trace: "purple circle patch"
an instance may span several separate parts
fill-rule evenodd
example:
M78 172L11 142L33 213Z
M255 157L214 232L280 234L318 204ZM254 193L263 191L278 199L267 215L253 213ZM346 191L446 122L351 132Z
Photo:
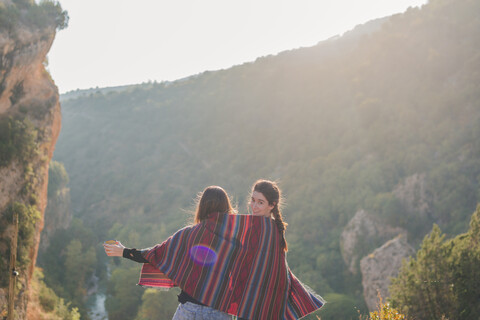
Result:
M208 247L209 246L199 245L195 245L197 246L193 246L190 250L190 255L194 262L200 265L209 266L213 265L216 261L217 259L217 255L214 250Z

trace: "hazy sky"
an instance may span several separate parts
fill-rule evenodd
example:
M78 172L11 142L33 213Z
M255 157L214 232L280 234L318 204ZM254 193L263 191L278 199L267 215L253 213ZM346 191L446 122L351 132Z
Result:
M61 6L69 12L70 20L68 28L58 33L49 54L49 70L61 93L80 88L104 87L155 81L174 80L205 71L223 69L267 55L294 48L311 46L332 36L341 34L358 25L373 19L403 12L408 8L426 4L426 0L207 0L60 0Z

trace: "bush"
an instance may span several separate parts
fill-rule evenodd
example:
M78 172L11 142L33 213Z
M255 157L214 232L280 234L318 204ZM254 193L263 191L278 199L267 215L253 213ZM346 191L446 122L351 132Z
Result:
M377 305L378 310L371 312L370 312L368 316L361 316L360 315L359 320L407 320L407 317L394 308L388 303L383 303L383 300L380 294L378 294L379 302L378 307Z
M24 268L30 263L29 254L30 249L33 244L33 237L35 232L35 228L37 221L41 218L41 214L35 206L26 205L18 202L16 202L7 209L7 217L10 217L9 221L12 221L12 218L15 211L18 215L19 220L18 237L18 242L17 246L18 254L17 259L19 268Z
M0 167L9 165L15 159L22 161L24 163L28 163L37 153L37 146L36 141L38 133L31 122L27 119L19 120L8 117L6 118L0 119Z
M42 270L37 267L34 272L33 287L37 282L38 288L38 296L40 305L44 312L47 313L46 318L50 319L75 320L80 320L80 315L77 308L70 308L71 302L65 303L64 299L59 298L53 289L49 288L43 281L44 277Z
M400 313L395 309L391 307L388 303L383 304L381 300L380 299L380 303L379 310L370 313L370 320L404 320L408 319L404 315Z
M47 287L44 283L42 283L40 289L39 293L39 297L40 305L42 306L43 310L49 312L54 311L56 306L57 306L58 297L52 289Z
M56 314L62 319L67 320L79 320L81 319L80 314L78 310L79 309L74 307L70 311L69 306L70 308L70 303L65 304L64 300L63 299L59 299L57 306Z
M30 261L29 256L29 252L33 242L33 235L35 231L35 225L40 217L40 213L35 206L26 205L18 202L15 202L8 206L0 220L0 225L4 228L7 226L12 224L14 212L18 213L19 223L17 246L17 269L25 269ZM9 239L0 239L1 244L8 248L5 252L5 258L0 256L0 274L8 274L10 251L11 244ZM8 282L8 277L0 277L0 286L5 287Z

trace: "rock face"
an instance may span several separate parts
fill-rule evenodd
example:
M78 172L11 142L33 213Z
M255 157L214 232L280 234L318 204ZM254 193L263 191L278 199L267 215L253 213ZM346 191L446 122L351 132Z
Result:
M359 210L346 226L341 235L341 246L343 258L351 274L357 274L360 268L362 279L362 283L364 290L364 298L371 311L377 308L377 295L379 291L383 298L389 297L388 288L391 277L395 277L398 273L402 259L412 255L416 252L407 242L406 237L407 233L404 229L385 225L379 222L374 216L363 210ZM406 217L413 217L428 220L431 214L431 205L432 197L427 191L425 174L415 174L408 177L401 183L396 186L392 193L402 204Z
M378 302L378 292L384 299L389 296L388 288L391 282L391 278L397 276L403 260L414 254L415 250L408 244L405 236L399 236L387 242L382 246L360 260L360 267L362 275L362 283L364 290L364 298L370 311L376 310Z
M359 269L358 264L359 260L364 256L387 241L401 234L406 234L405 229L391 227L381 223L370 214L364 210L359 210L349 222L341 234L341 242L342 256L349 270L353 274L357 274Z
M394 196L401 201L405 209L408 214L417 214L424 218L428 217L431 211L430 204L432 202L431 195L427 192L426 183L426 174L414 174L414 175L407 177L403 183L398 185L393 191Z
M47 202L48 167L61 126L61 119L58 90L45 69L43 63L55 37L56 27L54 23L41 29L18 21L11 27L0 30L0 119L6 132L14 132L5 124L14 122L28 126L33 145L28 161L19 156L24 154L21 150L11 158L0 163L0 225L0 267L8 269L12 224L9 213L14 205L32 208L39 213L33 226L33 234L29 236L27 258L20 266L20 275L17 279L17 287L15 303L16 319L25 319L28 300L29 283L34 269L43 222L43 216ZM0 302L4 302L8 291L8 272L0 275ZM9 1L1 1L7 5L14 5ZM14 145L18 150L18 145L13 138ZM0 312L6 307L2 303Z

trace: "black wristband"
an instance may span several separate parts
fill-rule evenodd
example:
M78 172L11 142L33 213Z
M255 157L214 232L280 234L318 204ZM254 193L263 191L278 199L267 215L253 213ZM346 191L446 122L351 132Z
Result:
M124 248L123 253L123 257L131 260L136 262L143 263L148 263L149 261L147 260L142 256L141 251L138 250L134 248L130 249L128 248Z

